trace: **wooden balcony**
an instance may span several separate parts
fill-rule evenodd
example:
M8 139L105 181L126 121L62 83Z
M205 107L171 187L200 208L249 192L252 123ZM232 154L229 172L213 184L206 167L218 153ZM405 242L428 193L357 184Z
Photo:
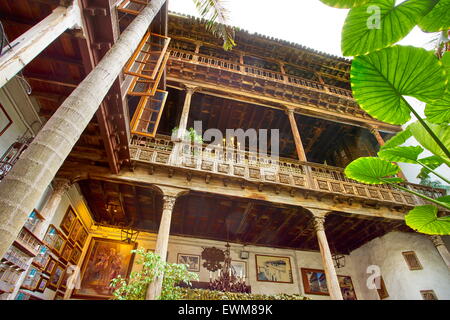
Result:
M149 138L134 136L130 142L131 160L159 165L176 167L209 174L238 178L257 183L267 183L303 189L308 195L308 190L337 197L358 198L374 202L382 202L397 206L412 206L424 204L423 200L411 194L396 189L386 185L366 185L347 178L344 174L342 168L335 167L308 162L300 162L292 159L272 158L245 151L239 151L235 149L209 149L204 145L185 144L172 142L169 137L161 136L154 138ZM409 183L405 183L404 186L413 190L434 198L440 197L445 194L444 190Z
M167 66L168 76L190 80L198 80L213 84L215 79L222 87L231 86L241 90L265 95L286 101L303 104L308 104L318 108L339 113L344 113L362 119L374 119L358 106L352 95L352 91L319 82L261 68L232 61L178 49L172 48Z

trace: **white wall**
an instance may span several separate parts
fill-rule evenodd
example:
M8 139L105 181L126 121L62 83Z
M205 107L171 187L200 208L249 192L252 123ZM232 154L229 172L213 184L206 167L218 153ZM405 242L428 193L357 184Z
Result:
M366 271L368 266L373 265L379 266L389 295L388 300L397 300L401 299L412 300L421 300L420 290L433 290L439 300L450 300L450 272L446 265L431 241L426 235L414 233L409 233L391 232L384 236L373 240L354 251L350 254L350 259L354 267L356 281L359 285L359 290L363 299L380 299L375 289L369 290L365 284L369 275ZM402 254L405 251L414 251L423 267L421 270L410 271Z

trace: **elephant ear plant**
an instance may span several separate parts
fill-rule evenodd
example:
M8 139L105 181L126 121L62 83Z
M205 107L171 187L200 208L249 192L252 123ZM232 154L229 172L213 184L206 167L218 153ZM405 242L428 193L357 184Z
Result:
M362 157L351 162L345 169L346 176L359 182L367 184L388 184L395 188L408 192L428 201L431 204L414 207L405 217L406 225L419 232L432 235L450 235L450 216L438 212L448 212L450 208L450 196L445 196L435 199L408 189L401 184L405 181L395 175L401 170L395 162L411 163L423 166L419 176L423 178L433 174L450 185L449 178L434 171L440 166L450 167L450 80L450 45L448 37L450 26L450 0L407 0L396 6L396 0L319 0L330 6L350 9L343 27L341 47L344 56L353 56L350 78L353 96L363 110L378 120L397 125L403 125L411 120L411 112L416 120L381 146L378 157ZM422 48L394 44L406 36L415 26L419 26L424 32L441 32L436 52L427 51ZM425 118L421 117L405 98L407 96L415 98L425 103ZM421 145L415 146L402 146L411 136ZM426 157L420 157L426 149L434 155Z

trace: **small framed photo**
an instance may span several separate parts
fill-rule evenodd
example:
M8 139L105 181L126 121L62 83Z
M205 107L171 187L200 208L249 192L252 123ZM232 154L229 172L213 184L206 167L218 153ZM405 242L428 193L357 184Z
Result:
M196 255L188 254L178 253L177 262L179 264L184 264L188 265L188 271L197 272L201 271L200 270L200 255Z
M326 278L324 270L314 269L301 268L301 272L302 276L304 290L305 294L324 295L329 295L329 293L327 285Z
M69 260L72 263L76 265L77 265L81 256L82 251L81 250L81 249L76 246L75 246L71 252L71 254Z
M41 276L41 277L35 289L35 291L42 293L44 292L49 280L46 278Z
M69 206L62 221L60 225L61 230L67 235L69 235L69 233L73 224L77 218L77 217L72 207L70 206Z
M51 257L50 258L43 272L48 275L52 274L53 271L57 264L57 261Z
M48 288L56 291L62 279L63 274L65 270L64 264L58 263L51 274L48 282L47 285Z

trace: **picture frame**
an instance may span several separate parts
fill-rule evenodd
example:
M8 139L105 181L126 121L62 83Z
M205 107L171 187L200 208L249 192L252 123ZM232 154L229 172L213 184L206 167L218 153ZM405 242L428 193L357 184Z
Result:
M76 214L72 207L72 206L69 205L64 216L62 221L60 225L60 229L68 236L71 229L73 224L77 218Z
M13 123L12 119L11 118L1 103L0 105L0 136L4 134Z
M61 252L60 259L66 262L68 262L71 256L71 254L74 248L68 241L65 241L65 242L62 248Z
M82 227L82 226L81 222L77 219L76 220L73 224L69 234L68 239L72 244L75 244L78 234Z
M318 269L301 268L301 272L303 285L305 294L318 295L324 295L328 296L329 293L326 280L326 276L324 270ZM351 277L344 275L337 275L337 276L342 294L344 300L357 300L356 294Z
M200 255L178 253L177 258L177 263L180 264L184 264L188 265L188 271L195 272L199 272L200 270Z
M57 291L53 300L64 300L64 293L59 291Z
M53 272L54 269L57 264L57 260L56 260L52 257L50 257L50 259L44 269L43 273L49 275Z
M256 268L256 277L257 281L265 282L284 283L293 283L292 268L291 263L289 257L279 256L274 256L255 254Z
M44 270L48 263L51 258L50 254L50 250L44 245L43 244L40 248L39 252L33 259L32 264L36 266L42 271Z
M46 233L43 239L43 243L53 252L57 255L59 256L61 252L63 246L66 239L62 232L58 230L55 226L51 224L48 228Z
M82 226L82 227L78 234L76 239L76 243L79 244L80 247L83 248L89 235L88 231Z
M42 293L46 290L45 289L47 286L49 279L41 276L41 277L35 289L35 291Z
M36 289L42 273L41 272L37 267L32 266L27 272L27 273L21 285L21 289L22 288L33 291Z
M231 262L231 266L234 270L235 271L235 275L239 277L243 277L246 278L247 276L247 264L245 261L233 260Z
M128 278L132 268L135 254L130 252L138 247L136 242L129 243L118 240L99 238L95 237L90 240L88 249L82 265L80 276L80 287L74 290L72 294L73 298L94 299L111 299L113 290L109 285L111 280L119 275L124 278Z
M47 284L47 288L51 289L56 291L61 281L65 270L65 266L61 263L57 263L57 264L52 273Z
M70 262L74 264L77 265L80 259L82 252L82 250L76 246L72 249L69 259L69 263Z

